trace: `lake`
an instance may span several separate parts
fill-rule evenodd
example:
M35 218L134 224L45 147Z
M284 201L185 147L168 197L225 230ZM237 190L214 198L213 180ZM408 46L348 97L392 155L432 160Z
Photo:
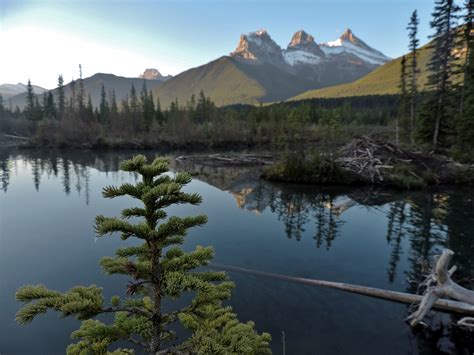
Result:
M192 171L196 178L185 190L201 193L203 200L202 206L180 206L169 211L178 215L205 213L209 219L207 226L191 230L183 247L189 251L197 245L212 245L215 249L215 262L286 275L350 283L405 292L415 292L432 257L446 246L455 251L454 263L459 267L454 279L472 289L474 285L474 191L461 188L411 192L390 192L371 189L331 189L312 186L272 184L259 179L250 169L224 168L180 164L172 159L172 169ZM97 284L104 287L105 296L125 295L125 278L104 276L97 262L103 256L112 255L117 247L125 243L117 237L94 238L93 223L96 214L114 216L135 202L125 198L103 199L100 191L105 185L136 181L136 176L118 171L118 163L136 152L44 151L21 151L2 149L0 155L0 355L41 354L49 355L64 354L66 346L71 342L70 334L80 323L74 319L60 319L54 312L41 316L27 326L18 326L13 319L20 305L14 299L15 290L22 285L41 283L52 289L65 290L75 285ZM285 333L286 354L473 354L474 346L468 335L451 326L456 317L434 312L427 320L429 328L412 330L404 321L409 311L409 306L343 292L232 272L230 276L236 285L230 302L241 320L254 320L258 330L271 332L273 353L282 354L282 332ZM146 152L151 158L156 153Z

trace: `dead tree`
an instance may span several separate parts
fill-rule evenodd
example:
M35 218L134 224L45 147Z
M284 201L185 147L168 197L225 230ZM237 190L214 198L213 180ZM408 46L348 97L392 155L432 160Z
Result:
M474 291L465 288L454 282L451 278L452 274L456 271L456 267L448 268L454 252L448 249L444 249L441 255L436 256L434 261L433 270L425 282L426 290L417 310L407 318L412 326L418 325L439 299L444 298L453 299L468 305L474 305ZM458 322L458 325L474 329L474 317L465 317Z

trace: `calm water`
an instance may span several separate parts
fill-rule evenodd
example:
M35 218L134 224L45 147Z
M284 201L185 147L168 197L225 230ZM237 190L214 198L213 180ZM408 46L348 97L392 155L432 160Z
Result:
M187 189L200 193L205 201L200 207L181 206L172 210L176 215L206 213L210 221L205 227L191 231L183 248L191 249L198 245L214 245L216 262L289 275L351 283L394 290L414 292L425 261L446 245L456 252L457 280L470 287L474 287L474 191L461 189L432 192L392 193L364 190L340 190L270 184L255 178L245 170L173 164L173 169L192 171L197 176ZM118 162L134 153L48 152L8 151L3 149L0 153L0 319L0 354L63 354L70 341L69 335L79 324L73 319L59 319L55 313L37 318L31 325L20 327L13 320L19 305L14 299L15 290L22 285L42 283L53 289L65 290L74 285L95 283L104 287L105 295L124 294L125 279L103 276L97 262L103 255L112 255L122 241L115 237L95 239L92 224L96 214L114 216L134 202L126 199L105 200L100 193L104 185L136 180L133 175L117 172ZM431 328L416 332L403 322L408 310L407 306L337 291L294 284L247 275L230 273L236 285L230 302L242 320L254 319L258 329L272 333L274 353L282 353L281 333L285 332L287 354L426 354L436 353L473 354L474 346L469 336L452 328L453 317L436 313L429 321Z

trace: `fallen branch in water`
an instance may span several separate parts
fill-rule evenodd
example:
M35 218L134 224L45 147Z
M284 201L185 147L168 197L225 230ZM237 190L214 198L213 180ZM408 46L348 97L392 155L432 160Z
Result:
M424 296L412 294L363 286L344 283L304 278L290 276L243 268L234 266L218 264L213 263L209 267L220 269L227 271L243 273L297 283L313 286L318 286L332 288L376 298L383 299L395 302L408 304L419 303L423 300ZM431 306L441 311L466 315L474 315L474 305L446 299L436 299Z
M8 134L3 134L4 137L7 138L20 140L25 141L27 141L31 138L20 136Z
M451 276L455 271L455 266L450 271L448 268L454 252L445 248L440 256L436 256L432 271L426 282L427 287L422 300L416 312L407 317L413 327L420 323L439 298L446 297L459 301L472 307L474 307L474 291L465 288L452 281ZM460 321L460 325L467 327L474 327L474 324L470 318L465 318Z

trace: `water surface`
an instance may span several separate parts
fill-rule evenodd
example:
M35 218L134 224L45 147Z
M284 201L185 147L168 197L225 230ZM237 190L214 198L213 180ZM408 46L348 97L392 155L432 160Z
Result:
M456 252L455 262L459 268L455 275L458 281L469 287L474 287L474 192L467 189L398 193L356 189L322 189L317 187L271 184L257 178L247 170L187 165L172 163L173 170L189 170L197 176L186 190L201 193L204 201L200 207L181 206L170 210L179 215L206 213L210 219L208 224L189 233L184 248L191 251L196 245L212 245L215 249L215 262L288 275L350 283L414 293L430 258L446 246ZM25 284L43 284L50 288L64 290L79 284L97 284L103 286L106 297L116 294L125 295L124 278L104 276L97 262L102 256L113 255L115 249L124 243L117 237L95 238L92 226L95 214L118 215L121 209L137 203L127 198L107 200L100 195L104 185L135 181L136 176L117 171L118 161L132 156L134 152L89 152L19 151L1 150L0 155L0 354L62 354L71 341L69 334L80 324L74 319L61 319L54 313L41 316L28 326L18 326L13 318L20 305L14 300L15 289ZM229 273L236 284L230 303L241 320L254 320L259 331L269 331L273 336L272 348L276 354L282 353L281 332L285 332L286 354L420 354L443 353L458 354L473 353L474 347L469 337L450 326L455 317L434 313L429 319L430 329L414 331L402 321L408 314L407 306L328 289L318 288L242 274Z

